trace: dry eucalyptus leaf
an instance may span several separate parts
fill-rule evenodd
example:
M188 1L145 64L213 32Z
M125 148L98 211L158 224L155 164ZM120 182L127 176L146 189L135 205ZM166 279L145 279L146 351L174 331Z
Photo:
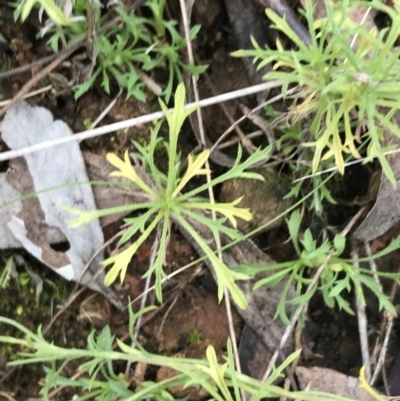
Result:
M12 167L7 175L7 183L22 195L45 190L53 187L64 186L53 190L38 193L36 197L29 198L21 202L22 207L18 214L11 216L6 224L11 233L29 252L43 263L68 280L78 281L83 273L80 281L91 288L104 294L118 307L123 308L113 292L103 284L104 272L94 279L104 257L101 251L84 273L84 267L98 249L102 247L104 240L99 220L94 220L87 225L72 229L68 222L74 217L63 209L63 206L84 210L97 210L91 186L87 184L68 186L69 183L84 183L88 181L84 160L77 143L74 142L42 150L13 161ZM54 121L51 113L43 107L31 107L27 102L20 102L8 111L0 127L1 134L4 141L11 149L18 149L73 134L63 121ZM49 231L52 227L57 229L66 237L70 247L66 252L57 252L51 248L48 239ZM29 174L21 174L28 169Z
M361 387L358 378L345 375L336 371L327 368L315 367L308 368L300 366L296 368L295 372L297 377L300 389L310 391L322 391L339 396L361 401L375 401L377 400Z
M377 13L375 9L373 9L366 7L356 7L351 10L348 16L357 24L363 24L365 28L369 31L376 26L374 19ZM312 0L313 10L313 16L315 20L321 19L327 17L326 6L325 0ZM307 0L299 0L304 8L306 8ZM333 3L338 3L340 0L333 0Z
M239 351L240 365L243 373L258 380L261 380L269 365L272 354L272 350L268 349L267 347L257 334L250 326L249 324L246 324L243 329L240 341Z
M22 168L18 167L22 159L10 160L10 168L8 173L0 173L0 206L10 202L9 206L0 209L0 249L5 249L20 248L21 244L12 234L7 226L7 222L14 216L19 214L22 209L22 202L15 200L21 197L23 193L17 189L17 182L24 182L31 176L25 164ZM143 200L140 194L127 192L123 188L105 184L106 185L93 185L92 189L98 210L135 203ZM108 162L105 157L86 151L82 152L85 162L87 173L90 181L108 181L111 183L117 179L108 175L115 169ZM59 229L55 227L49 227L47 231L47 239L50 244L57 244L68 240ZM127 214L122 212L110 215L102 216L100 220L101 227L103 228L119 220ZM8 180L13 184L9 185Z
M225 0L225 3L229 19L236 41L236 45L238 49L253 49L251 38L254 38L261 47L265 45L271 33L266 27L264 17L259 14L251 1L245 0ZM245 67L249 80L252 85L256 85L263 82L262 77L272 69L270 65L265 66L260 70L251 58L243 58L242 61ZM268 91L257 94L257 102L262 103L268 96Z
M396 182L396 188L390 183L385 174L382 172L380 185L376 202L367 216L360 226L354 234L355 238L361 241L371 241L388 231L392 226L400 220L400 190L399 186L400 180L400 153L395 153L387 156L388 161L394 174ZM386 130L384 131L385 138L384 147L394 146L398 148L400 144L400 139ZM400 127L400 113L397 113L392 119L393 123Z

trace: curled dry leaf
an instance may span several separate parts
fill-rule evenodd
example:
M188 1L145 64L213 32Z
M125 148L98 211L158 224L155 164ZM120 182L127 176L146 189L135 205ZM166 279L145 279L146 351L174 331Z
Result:
M360 7L360 6L352 9L348 16L357 24L363 24L367 30L373 29L376 25L374 19L376 15L376 10L371 9L367 7ZM313 10L313 15L315 20L326 18L327 14L326 9L325 0L312 0ZM306 8L307 0L299 0L304 8ZM338 3L339 0L331 0L335 3Z
M354 234L355 238L361 241L371 241L383 234L396 223L400 220L400 190L399 186L400 180L400 153L395 153L387 156L387 160L394 174L396 182L395 188L382 171L381 180L376 201L368 215ZM400 144L400 139L386 130L384 132L385 147L394 147L398 148ZM392 122L400 128L400 113L398 113L392 118Z
M72 229L68 223L73 216L64 210L64 206L85 210L97 210L91 187L88 183L84 160L77 143L74 142L36 152L13 161L5 179L8 195L14 198L18 194L24 195L37 192L36 197L31 197L13 205L14 214L9 214L6 223L10 232L24 248L43 263L68 280L79 281L93 289L106 295L117 307L123 308L113 292L103 284L104 274L100 274L95 278L103 258L103 252L99 253L85 272L86 265L98 249L102 247L104 240L99 220L94 220L87 225ZM31 107L25 102L20 102L9 110L0 126L2 138L11 149L17 149L73 134L63 121L54 121L51 113L43 107ZM58 252L51 248L47 237L56 230L62 234L69 243L70 248L65 252ZM78 185L67 185L71 184L82 183ZM47 190L56 187L54 190Z
M22 159L10 160L9 173L0 173L0 205L10 204L6 207L0 208L0 249L7 249L20 248L21 244L13 235L7 227L7 223L11 220L12 216L18 215L22 209L22 202L18 200L23 194L15 185L11 185L8 181L12 182L17 180L12 176L18 175L18 181L25 182L29 180L30 174L26 164L21 164ZM106 185L93 185L92 188L96 205L99 210L133 203L144 200L138 194L126 191L123 187L117 187L105 184ZM95 154L91 152L86 151L82 152L85 162L86 170L90 181L115 181L110 179L109 175L114 169L103 156ZM46 239L47 238L49 244L57 244L68 241L65 236L57 227L48 227ZM126 215L126 213L117 213L100 217L100 225L103 228L117 221Z

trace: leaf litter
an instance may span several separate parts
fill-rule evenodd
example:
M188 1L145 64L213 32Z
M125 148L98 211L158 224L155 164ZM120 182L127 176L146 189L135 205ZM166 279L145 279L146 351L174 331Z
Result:
M9 200L14 199L27 191L38 190L35 185L35 189L33 186L35 183L34 178L29 166L29 163L24 165L23 160L20 164L16 163L14 166L12 161L10 167L16 171L28 171L32 176L29 183L29 179L27 179L27 184L16 183L17 179L14 175L14 182L10 185L10 178L7 179L6 175L0 175L0 183L4 184L5 191L0 195L4 197L5 202ZM43 219L46 219L46 214L43 214L42 206L39 198L35 203L30 203L23 204L27 201L18 202L12 205L8 209L13 208L13 215L18 216L26 228L28 227L27 223L30 223L29 216L27 216L28 213L23 214L23 209L30 210L36 210L35 208L39 207L38 215L43 215ZM59 226L63 227L63 224L55 224L55 220L50 220L54 227L46 227L45 230L47 230L45 236L43 233L37 234L41 240L51 238L51 240L47 243L57 242L66 238L66 239L70 238L59 228ZM15 230L19 236L20 234L22 239L29 246L29 242L33 242L33 241L29 232L23 232L19 233L17 228ZM326 371L322 373L326 375L327 380L335 383L338 378ZM97 234L99 234L94 229L94 237L91 241L91 247L93 248L99 238ZM15 243L15 237L11 235L8 240L11 245L3 247L14 247ZM3 222L2 217L6 223L14 219L9 217L5 217L0 212L0 222ZM92 190L95 194L94 198L95 202L99 205L99 199L96 195L97 186ZM380 223L379 219L369 223L373 228L374 224ZM72 207L77 206L75 202L75 198L73 198ZM33 219L35 224L40 223L39 219ZM385 202L383 201L380 202L376 201L381 204L381 206L385 207ZM80 258L84 260L86 255L79 255ZM79 204L79 208L82 209L85 207ZM60 236L57 238L52 236L53 234ZM106 194L103 198L110 199ZM57 184L59 184L61 180L57 180ZM41 246L46 246L41 242L40 242ZM307 388L308 384L304 384L305 388ZM12 171L7 175L11 176ZM90 172L89 173L89 177L92 179ZM25 190L22 192L19 190L21 189ZM321 389L327 390L327 387ZM88 180L87 176L84 181ZM91 194L92 199L94 194ZM20 215L25 218L19 217ZM396 215L396 218L400 217ZM1 191L3 188L1 186ZM118 204L123 204L123 202ZM50 206L53 204L51 202ZM1 226L5 226L4 224ZM29 207L25 206L28 205ZM72 235L71 233L68 234ZM317 379L318 382L318 376Z
M85 163L78 144L73 142L65 145L39 151L14 161L7 177L7 191L10 192L9 186L15 189L12 196L17 192L26 195L36 192L36 196L21 201L21 209L17 215L10 215L5 227L26 250L47 266L66 279L78 281L103 294L119 309L124 308L111 289L104 285L104 272L96 276L104 256L101 250L85 272L85 267L92 257L104 244L103 233L98 218L85 226L78 228L71 228L68 223L72 216L63 208L67 206L87 210L95 210L96 206L93 193L85 169ZM0 126L1 136L9 148L15 150L46 141L72 135L71 131L65 123L59 120L54 121L51 113L43 107L33 107L24 101L19 103L9 110ZM50 228L59 230L67 240L70 248L65 252L58 252L52 249L48 241L47 236ZM23 181L20 172L28 169L29 175L25 173Z

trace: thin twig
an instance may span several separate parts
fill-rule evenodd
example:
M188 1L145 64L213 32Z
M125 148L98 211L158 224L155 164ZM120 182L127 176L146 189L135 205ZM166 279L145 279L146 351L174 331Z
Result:
M72 293L68 298L61 309L54 315L48 324L43 331L44 335L51 327L61 314L65 312L70 305L87 289L87 286L96 280L99 275L102 274L106 266L100 267L94 276L90 280L90 281L83 286L77 291L78 286L81 279L88 268L93 261L101 251L120 237L121 237L126 230L124 230L119 232L102 245L92 256L89 260L86 265L82 270L81 274L77 281L74 289Z
M175 305L179 298L180 294L176 294L172 302L165 313L160 324L156 338L157 338L157 342L161 342L161 335L164 328L165 323L167 318Z
M267 122L265 122L267 121L257 114L253 112L247 107L243 104L240 107L245 116L263 131L267 138L269 142L271 149L269 155L269 157L265 160L265 164L269 160L274 152L275 148L275 142L276 142L275 138L274 133L271 127Z
M14 373L19 367L20 370L21 366L12 366L11 368L4 373L0 379L0 385L4 384ZM1 396L1 392L0 394Z
M236 144L241 141L239 137L233 137L233 138L219 145L217 148L219 150L230 147ZM262 130L259 130L246 134L246 137L250 139L256 138L261 136L265 135L263 131Z
M39 67L56 59L66 53L70 53L72 48L74 52L80 47L85 46L86 36L85 34L81 39L58 52L49 56L43 58L32 62L23 66L18 67L11 70L0 73L0 79L4 79L14 75L17 75L30 69ZM111 28L115 26L121 21L121 17L117 16L110 21L109 22L105 22L107 15L106 15L101 18L101 28L98 29L97 33L98 35L105 32ZM126 11L134 10L138 8L143 5L145 0L136 0Z
M161 96L163 90L162 90L161 86L142 70L138 67L134 67L136 72L139 76L141 80L144 84L151 92L157 96Z
M332 167L324 170L311 174L301 177L292 181L294 183L319 176L328 173L333 172L338 170L338 166L334 166ZM362 158L348 162L344 163L344 167L347 167L353 165L362 163L367 159L366 157L362 157ZM387 151L382 154L386 156L399 153L400 149L392 149L394 150Z
M62 62L72 54L75 50L82 45L74 45L76 46L71 46L67 52L63 53L50 64L42 70L35 75L28 81L14 97L11 102L4 107L0 110L0 117L5 114L7 110L8 110L16 103L29 93L33 86L35 86L40 80L46 76L58 66Z
M385 362L388 346L389 341L393 327L393 315L385 309L384 314L384 321L388 323L384 326L386 326L386 330L384 339L376 366L373 373L372 377L370 381L372 387L376 382L382 369L384 362Z
M50 85L46 86L37 90L30 92L22 97L25 99L30 98L49 91L53 88L53 85ZM3 107L9 104L13 101L13 99L9 99L0 102L0 107Z
M157 228L157 232L156 237L152 245L151 249L151 253L149 263L149 270L154 265L159 249L160 237L161 233L160 229L162 226L160 223ZM141 326L143 315L140 315L136 321L135 324L134 339L137 340ZM152 276L152 274L149 274L146 279L145 284L145 293L148 294L147 290L149 289ZM147 295L142 297L140 306L140 310L143 310L145 307L147 299ZM127 378L132 364L132 360L129 360L126 366L125 375ZM135 342L132 340L131 347L133 350L136 346Z
M382 379L384 384L385 392L386 394L390 394L390 387L388 381L386 370L387 369L383 369L382 372ZM394 401L397 399L395 398L393 401Z
M233 125L235 130L238 135L239 139L238 139L250 154L252 154L256 148L252 143L250 139L250 136L245 134L239 126L240 125L235 125L235 121L231 113L224 103L218 103L219 106L230 124ZM204 72L203 77L213 96L215 96L218 94L207 72ZM196 62L198 62L197 57L196 58Z
M0 117L5 114L7 110L8 110L16 103L29 93L29 92L38 82L52 71L68 57L75 49L71 47L70 51L63 54L55 60L40 72L33 76L33 78L28 81L14 97L11 102L10 102L0 110Z
M122 94L122 90L121 88L117 95L107 106L102 112L96 119L92 124L90 128L91 129L95 128L110 111L115 105L118 99L121 95Z
M15 68L11 70L0 73L0 80L7 78L14 75L17 75L24 72L51 62L66 53L70 54L72 46L74 46L74 51L84 44L82 39L81 41L74 44L58 52L51 55L32 62L28 64Z
M386 394L389 394L388 387L386 379L385 369L382 370L384 362L385 362L388 346L389 341L393 327L394 318L392 314L385 309L383 322L381 325L385 330L385 335L384 339L378 359L370 384L374 385L376 381L381 370L386 391ZM390 299L393 301L395 297L397 290L398 286L395 280L392 284L390 295ZM372 253L368 243L365 250L370 257Z
M372 251L370 246L368 242L365 242L364 247L366 251L367 255L367 256L371 258L368 262L371 269L373 273L373 276L376 282L380 285L381 285L377 272L377 267L375 262L373 258L372 257Z
M49 148L71 142L80 141L125 129L131 127L143 124L164 118L164 113L160 111L142 116L100 127L82 132L55 140L33 145L20 149L0 153L0 161L3 161L27 155L37 151ZM250 95L272 88L278 87L282 85L282 81L277 80L253 86L210 98L201 100L202 101L187 104L184 109L187 109L195 106L200 107L205 107L236 98ZM169 112L173 112L172 108Z
M239 125L242 121L246 120L247 117L248 116L244 115L240 118L225 131L219 138L211 149L211 152L218 147L221 142L225 139L227 135L233 131L237 125ZM252 114L260 110L264 107L277 101L283 98L283 94L280 94L264 102L251 110ZM296 86L295 88L289 89L286 93L286 95L290 95L295 93L298 89ZM265 88L268 89L273 89L271 88Z
M285 348L286 343L291 335L294 329L298 319L302 313L307 311L308 304L298 307L293 316L288 327L286 329L279 344L281 349ZM313 279L307 288L306 292L311 291L318 282L319 278L333 254L332 252L328 254L323 264L319 268L313 278ZM263 383L267 380L272 371L272 369L278 358L279 353L276 349L271 359L268 367L266 371L261 380Z
M200 265L195 268L194 272L192 272L188 279L179 284L177 290L174 291L175 295L176 294L170 306L163 317L160 327L157 334L157 340L159 340L165 323L166 319L176 303L179 298L180 295L183 291L186 286L193 281L195 277L197 277L200 272L202 269L202 265Z
M3 398L6 400L11 401L16 401L15 398L12 397L11 394L6 393L8 392L0 391L0 399Z
M369 351L368 338L367 320L365 310L365 306L358 295L356 289L356 307L360 339L363 364L365 367L365 373L367 381L369 382L371 378L371 368ZM359 272L359 263L357 250L353 249L351 253L352 258L352 262L356 272ZM357 285L361 286L360 281Z
M166 282L170 280L174 277L187 270L192 267L198 263L198 259L194 261L193 261L186 265L178 269L171 273L166 277L161 280L162 285ZM129 303L132 305L142 298L149 292L154 290L156 285L152 285L147 291L143 291L143 293L138 296L133 300Z
M239 356L234 328L229 292L225 286L224 291L224 298L226 309L231 340L235 358L235 362L237 371L241 372ZM189 63L194 63L193 51L190 38L189 25L185 2L184 0L180 0L180 5L187 47ZM197 110L197 118L201 141L204 146L206 144L203 121L200 107ZM192 83L193 91L196 103L200 103L200 100L196 78L192 75ZM218 250L218 257L222 262L223 258L221 248L221 241L218 234L215 239L216 246ZM210 185L208 189L208 193L211 205L215 203L215 198L212 186ZM206 176L207 183L211 183L210 165L208 159L205 164L206 170L210 172ZM212 218L215 222L217 218L214 208L212 211ZM246 398L244 391L242 391L242 398Z
M308 307L308 303L298 307L292 317L289 324L284 333L280 342L280 348L283 350L296 325L298 319L301 314L306 312ZM311 282L307 287L306 292L312 291L315 286L318 282L319 278L333 254L331 251L327 256L324 262L318 269ZM341 232L342 236L347 236L348 232L349 232L356 222L362 215L364 213L365 207L362 207L358 212ZM279 351L275 351L270 361L269 366L266 371L261 380L264 382L267 380L272 371L273 367L277 360L279 355Z

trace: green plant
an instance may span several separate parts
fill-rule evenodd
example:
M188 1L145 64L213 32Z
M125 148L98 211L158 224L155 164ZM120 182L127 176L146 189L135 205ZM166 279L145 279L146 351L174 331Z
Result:
M15 266L14 257L12 256L7 259L4 267L0 275L0 288L6 288L8 285L10 279L14 274L15 276Z
M87 130L89 130L93 123L92 119L89 117L85 119L84 118L83 124Z
M197 330L196 329L186 334L186 343L190 345L195 345L199 343L203 338L203 334Z
M177 223L190 234L213 265L218 279L218 297L222 299L224 286L228 289L235 303L241 308L245 308L247 304L246 298L236 285L235 280L245 280L247 276L239 272L234 272L225 265L192 226L191 221L199 222L210 228L215 239L222 233L232 240L241 240L241 234L235 229L237 217L248 221L252 216L249 210L235 207L240 201L240 198L231 203L212 203L207 199L200 198L199 195L213 186L234 178L262 179L261 175L244 171L267 157L270 149L258 150L245 161L240 164L241 151L239 150L235 165L224 174L182 195L182 191L192 178L210 173L204 166L209 157L209 149L196 156L189 155L187 172L181 177L179 176L181 163L177 148L179 134L184 121L194 109L184 110L185 90L184 85L180 84L175 94L174 111L170 112L165 104L160 99L160 105L165 114L169 128L168 142L164 143L168 156L168 171L166 175L156 167L154 160L154 153L161 140L157 135L162 123L156 124L151 133L150 144L145 148L135 141L138 152L135 156L142 161L142 166L132 166L129 155L126 151L123 161L114 154L108 154L107 159L117 170L111 175L125 178L134 187L141 189L149 197L147 202L98 211L81 211L73 209L66 209L79 216L70 222L73 226L84 224L95 218L120 211L141 211L140 216L124 219L130 226L120 240L119 245L127 243L138 233L138 238L124 250L104 261L104 265L112 265L105 278L105 282L108 286L119 277L123 280L129 262L137 250L157 227L161 228L158 253L154 263L149 269L146 276L155 272L156 282L156 294L160 300L162 296L161 280L164 276L163 263L171 222ZM215 222L208 213L212 211L220 216ZM152 183L142 173L145 169L148 173L147 177L152 177ZM233 228L224 225L228 219Z
M71 14L67 19L60 9L56 6L52 0L41 0L40 2L47 12L53 10L49 15L56 25L50 29L51 35L48 42L54 51L58 51L60 41L66 45L77 41L85 36L88 22L85 15L88 7L93 7L95 31L100 31L98 35L94 37L94 51L96 55L96 64L90 77L86 81L75 86L75 97L78 98L90 88L99 76L101 80L101 85L106 92L110 93L111 79L127 91L127 98L133 96L140 100L145 101L144 85L138 72L137 67L147 71L162 69L168 71L168 79L163 94L167 102L171 96L175 80L182 82L183 78L182 71L187 71L196 76L200 75L207 67L184 63L179 53L186 48L186 40L179 33L177 29L177 21L164 19L165 0L147 0L146 4L151 13L150 18L139 17L135 11L128 12L119 6L115 9L119 16L121 23L113 25L105 31L101 32L101 21L100 9L96 2L89 3L82 0L78 0L74 6ZM21 4L22 12L22 20L26 17L32 7L38 0L30 0ZM190 32L191 40L195 38L201 26L194 26Z
M63 12L57 5L54 0L23 0L20 6L21 17L22 21L26 20L32 9L38 2L43 9L44 9L50 18L55 24L68 26L70 23L65 16Z
M385 401L385 397L381 396L375 389L373 389L366 378L365 373L365 366L363 366L360 370L359 378L360 382L360 387L364 389L367 392L375 399L378 401Z
M292 114L296 121L309 114L312 120L309 129L314 141L303 145L314 148L312 167L313 173L319 168L321 160L334 160L340 172L344 172L344 154L350 154L356 158L360 158L359 143L368 143L367 161L378 158L383 170L392 183L395 183L394 175L384 155L386 148L382 145L384 129L400 137L400 128L391 121L391 117L399 110L400 98L399 84L400 80L400 48L393 47L400 33L400 14L398 10L389 8L379 1L363 2L351 2L347 0L334 4L327 2L327 17L320 20L314 20L312 1L308 0L305 15L312 41L310 46L305 45L289 26L286 21L271 10L265 11L276 28L287 36L296 45L298 49L285 50L278 40L276 49L262 49L253 38L254 50L241 50L233 54L242 57L254 56L256 61L261 61L259 67L273 63L273 71L266 74L265 79L280 79L284 82L283 87L284 94L292 83L300 86L304 101L293 108ZM363 6L373 8L387 14L391 20L390 27L379 32L368 30L348 17L352 9ZM357 35L354 47L350 42ZM360 134L366 125L367 132Z
M358 299L365 305L365 300L363 286L371 291L378 299L380 308L385 308L395 315L397 314L389 296L385 295L379 282L374 278L374 274L382 278L388 278L400 283L400 273L373 272L369 269L354 266L353 261L339 257L345 249L346 240L343 235L337 234L332 242L325 240L319 247L308 228L304 233L303 238L299 240L299 232L301 220L300 213L296 210L287 222L290 236L299 259L282 263L266 265L246 265L237 267L237 269L253 276L260 271L273 273L257 282L254 287L256 289L263 285L274 286L282 280L288 278L279 303L277 313L284 322L289 323L289 319L285 310L285 304L290 303L297 306L306 304L317 291L321 291L326 305L332 308L336 305L350 314L354 314L348 303L341 294L354 288ZM400 236L387 247L369 258L360 258L358 262L364 262L381 257L395 250L400 248ZM325 263L323 271L319 278L318 284L309 291L305 292L306 287L311 283L313 272ZM288 289L294 284L297 293L292 300L287 299Z
M99 61L92 77L87 83L79 86L76 95L77 97L87 90L97 76L102 75L102 85L109 94L109 76L113 76L121 87L126 88L128 97L133 96L144 102L145 97L139 75L134 67L136 63L145 71L151 71L156 68L165 68L168 72L168 82L163 93L168 103L171 94L175 75L180 83L183 79L182 70L186 70L197 76L205 70L206 66L196 66L184 63L181 59L179 52L187 46L185 40L176 29L177 21L167 21L162 18L165 1L161 0L149 0L147 4L153 14L153 18L147 19L127 12L121 8L116 8L122 22L122 29L118 27L111 29L106 33L99 36L96 42L96 49ZM196 26L191 29L191 39L195 38L200 26Z
M207 359L190 359L159 356L147 351L131 336L136 348L130 347L116 338L119 350L113 350L114 337L107 325L97 336L94 331L89 335L86 349L64 348L48 342L44 338L39 327L37 335L19 323L8 318L0 317L0 324L14 326L24 335L23 339L0 335L0 342L23 347L24 351L19 353L20 359L9 362L9 366L15 366L34 363L43 364L45 374L40 393L45 400L49 400L50 389L61 386L73 389L78 396L75 400L92 399L98 401L117 400L132 401L153 400L162 401L175 400L168 390L176 385L200 387L206 390L212 399L218 401L241 401L240 389L251 395L251 401L257 401L267 398L283 398L307 401L324 401L328 400L349 401L348 399L327 393L311 391L290 391L273 384L277 379L283 376L284 369L299 357L300 350L293 353L278 367L274 368L269 378L263 383L235 371L232 344L228 340L225 362L219 364L213 347L209 346L206 352ZM114 372L113 361L130 361L134 363L140 362L151 365L168 367L176 371L177 375L159 382L149 380L142 382L135 390L123 376ZM78 371L88 373L72 379L63 375L65 367L74 359L80 362ZM130 310L130 327L132 328L139 316L149 311L148 307L136 314Z
M301 122L298 121L290 125L281 118L277 118L277 114L270 106L265 110L268 121L272 121L277 120L278 122L274 124L274 131L277 138L275 145L279 156L284 160L286 159L289 161L288 165L291 171L292 178L303 177L310 175L312 171L311 167L307 165L300 165L295 162L290 163L299 151L299 143L304 136L305 129L302 126ZM312 200L309 206L309 210L314 210L318 216L322 216L324 202L336 203L332 196L328 187L321 176L314 176L309 185L313 189L306 192L312 192ZM292 183L292 187L285 198L299 198L300 192L302 188L304 189L305 180ZM304 159L309 160L311 152L304 150L303 155ZM328 161L321 161L321 170L328 166Z
M6 43L6 40L4 36L0 33L0 42L5 43Z
M38 34L39 37L48 37L48 43L54 52L58 52L60 45L65 46L70 45L83 39L88 34L88 30L96 31L100 29L101 12L100 8L96 2L88 2L84 0L75 0L69 15L64 17L68 18L69 24L67 25L61 25L52 20L53 23L47 22ZM15 19L17 19L19 15L14 15ZM88 15L93 16L89 18Z

